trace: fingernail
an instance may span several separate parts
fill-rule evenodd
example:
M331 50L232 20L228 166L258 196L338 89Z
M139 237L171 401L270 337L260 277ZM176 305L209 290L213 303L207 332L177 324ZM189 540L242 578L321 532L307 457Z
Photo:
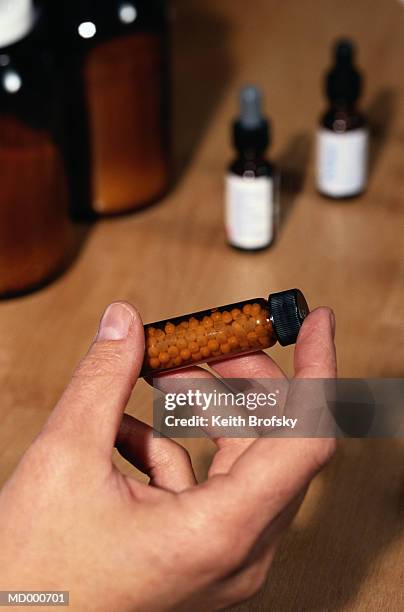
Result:
M330 319L333 336L335 336L336 322L335 315L333 311L331 309L330 314Z
M112 303L106 310L102 318L96 340L98 341L113 340L121 340L127 338L134 316L130 309L122 303Z

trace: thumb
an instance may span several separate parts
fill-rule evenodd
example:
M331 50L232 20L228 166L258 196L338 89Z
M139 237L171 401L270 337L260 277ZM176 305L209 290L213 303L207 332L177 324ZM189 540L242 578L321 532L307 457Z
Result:
M110 457L125 408L141 368L144 354L144 332L139 313L129 304L122 301L109 305L102 318L97 335L87 354L77 367L70 382L45 426L46 431L74 440L75 446L79 445L86 449L95 448L101 453Z

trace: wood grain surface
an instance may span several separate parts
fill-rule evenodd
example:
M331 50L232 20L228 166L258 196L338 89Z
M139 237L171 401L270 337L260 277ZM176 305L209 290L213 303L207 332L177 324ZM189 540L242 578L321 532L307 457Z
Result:
M93 336L102 310L111 300L126 299L138 306L146 322L297 286L305 292L311 306L330 305L336 312L339 371L345 377L404 377L404 71L404 5L397 0L204 0L178 0L173 3L174 132L176 137L177 180L172 191L162 203L135 215L102 221L92 228L82 228L75 262L59 281L35 294L0 304L0 484L4 482L48 415ZM400 440L344 440L332 465L316 479L296 520L281 547L265 589L254 600L236 608L240 611L399 611L404 609L404 443ZM258 83L264 90L267 110L274 124L274 141L270 156L284 168L282 228L276 245L266 252L248 255L233 251L226 246L222 220L224 171L232 155L228 129L235 112L237 89L245 82ZM320 77L329 63L331 42L339 35L354 36L360 49L359 62L367 77L363 105L374 127L369 188L363 198L338 204L321 198L313 187L313 140L318 117L324 107ZM143 381L139 382L127 410L149 422L151 418L151 391ZM187 441L199 478L205 475L212 451L209 441ZM288 373L292 372L293 349L274 348L271 353ZM132 468L120 461L121 468L132 474Z

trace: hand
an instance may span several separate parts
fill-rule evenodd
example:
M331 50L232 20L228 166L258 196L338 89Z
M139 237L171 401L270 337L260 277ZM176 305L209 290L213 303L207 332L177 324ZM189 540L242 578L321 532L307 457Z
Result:
M216 440L218 448L207 481L197 485L188 453L172 440L153 437L151 427L123 413L142 364L144 349L143 329L138 313L127 303L115 303L106 310L95 340L40 434L25 453L15 471L0 493L0 590L69 590L71 609L105 611L213 610L224 607L249 597L259 589L265 579L281 535L295 514L311 480L334 452L334 441L330 439L296 439ZM327 308L312 311L302 327L295 350L296 377L332 378L336 375L333 316ZM214 369L223 377L282 377L282 372L266 354L260 353L215 364ZM150 486L122 475L112 463L112 453L115 443L123 456L150 476Z

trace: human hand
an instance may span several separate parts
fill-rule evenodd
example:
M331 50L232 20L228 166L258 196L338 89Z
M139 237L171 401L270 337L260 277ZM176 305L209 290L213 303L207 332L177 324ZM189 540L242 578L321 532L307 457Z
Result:
M330 439L219 439L207 482L197 485L188 453L171 439L154 438L151 427L123 413L141 367L144 353L144 336L140 317L129 304L119 303L109 307L103 317L97 336L42 431L25 453L15 471L0 493L0 590L69 590L71 609L84 610L154 611L219 609L249 597L259 589L265 579L282 533L293 517L311 480L332 455L335 442ZM336 374L333 314L323 307L312 312L303 325L295 349L295 373L300 378L333 378ZM264 352L214 364L215 372L224 377L274 378L284 376L276 365ZM122 475L112 462L112 453L115 443L123 456L150 476L150 486ZM166 375L157 383L163 388Z

